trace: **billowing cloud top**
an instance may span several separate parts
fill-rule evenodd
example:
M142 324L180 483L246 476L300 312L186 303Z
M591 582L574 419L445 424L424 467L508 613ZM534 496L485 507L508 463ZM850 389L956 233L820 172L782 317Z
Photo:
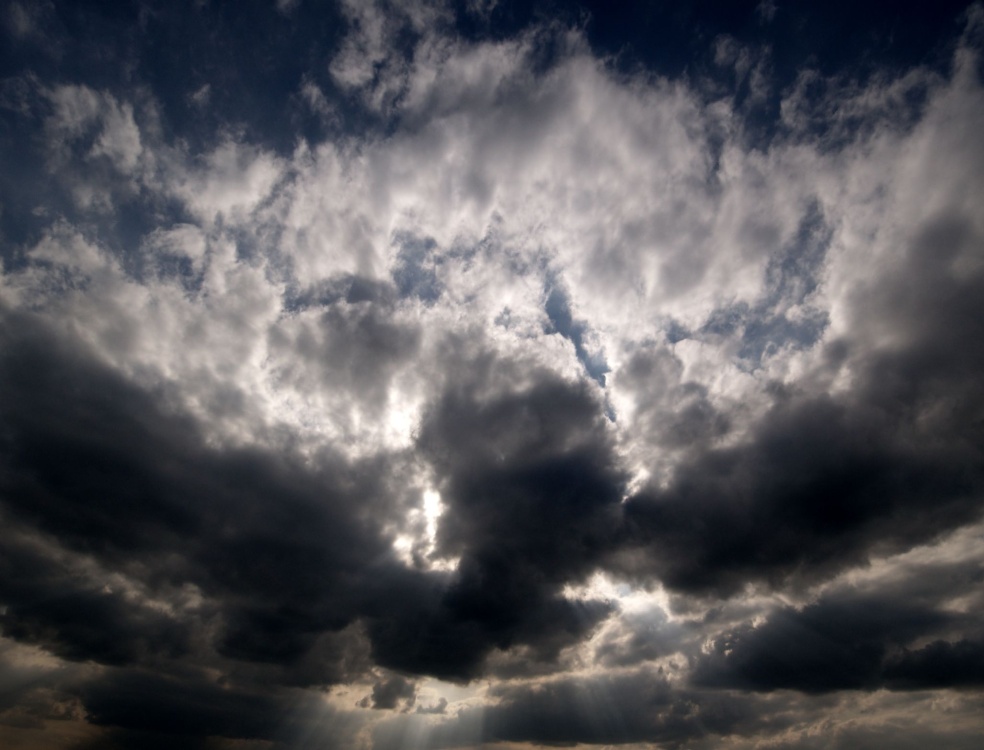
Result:
M984 8L944 3L916 14L836 4L706 3L692 9L482 1L134 3L4 2L0 138L0 745L27 748L419 748L572 745L703 748L978 747L984 671L984 88Z

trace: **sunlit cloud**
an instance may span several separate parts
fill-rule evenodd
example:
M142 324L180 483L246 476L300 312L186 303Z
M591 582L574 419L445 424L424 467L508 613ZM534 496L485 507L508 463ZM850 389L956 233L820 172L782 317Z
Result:
M1 4L0 160L0 694L0 746L428 749L462 747L976 747L984 661L981 626L984 370L984 175L981 5L954 3L911 11L765 2L685 12L594 3L250 0L239 4L139 2L108 10L58 1Z

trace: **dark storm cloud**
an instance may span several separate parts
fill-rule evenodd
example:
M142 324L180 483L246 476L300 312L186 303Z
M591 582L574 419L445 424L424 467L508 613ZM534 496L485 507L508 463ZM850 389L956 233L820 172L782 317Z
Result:
M350 464L328 454L317 458L314 466L260 451L208 447L195 422L168 409L156 398L95 363L86 353L58 338L31 317L5 314L1 327L0 390L3 394L2 492L6 524L0 549L0 624L6 637L38 645L64 659L111 665L144 665L157 671L119 670L73 688L94 725L113 727L94 747L165 746L177 737L189 747L209 736L278 739L291 729L283 722L316 698L286 691L278 685L322 685L351 679L369 669L369 647L358 633L340 630L367 611L388 619L400 600L389 593L420 585L421 576L400 572L380 531L401 493L388 485L391 469L381 460ZM182 666L167 677L168 664L224 664L222 685ZM188 609L179 594L192 584L202 600ZM72 567L72 559L93 561L92 569Z
M984 433L979 422L984 395L979 375L984 369L984 275L978 265L956 272L958 258L980 257L984 243L968 217L956 215L931 219L913 239L898 263L871 289L865 289L853 302L857 336L826 345L831 370L849 363L856 369L856 386L844 396L778 391L774 405L738 446L697 452L679 466L668 488L647 490L626 504L628 544L641 544L645 562L627 558L629 570L638 564L676 590L734 592L751 580L778 584L792 577L814 578L863 560L874 550L901 550L979 517L984 499ZM869 337L893 336L891 346L866 346Z
M980 518L984 502L984 254L976 175L981 174L979 60L968 62L976 7L950 73L956 6L945 2L916 15L882 9L709 2L686 8L594 2L354 2L56 2L0 2L0 594L0 728L87 717L96 748L215 747L217 738L297 746L456 746L496 742L688 745L890 743L862 716L837 739L823 723L857 694L872 703L974 695L984 686L981 573L968 540L945 535ZM435 697L425 677L489 684ZM928 541L940 547L889 558Z
M577 558L595 555L615 522L623 480L598 397L586 383L566 381L548 370L503 360L491 353L482 353L453 365L448 386L425 415L419 434L419 445L438 475L448 508L443 519L438 543L443 554L480 554L493 548L503 550L516 562L533 561L547 581L562 581L581 565ZM541 533L551 528L568 532L548 535Z
M281 718L292 709L286 696L276 696L259 691L224 687L201 677L171 677L134 671L119 671L89 682L82 688L81 697L90 721L98 725L170 735L176 738L185 736L196 737L215 736L274 739L277 735Z
M5 605L0 620L0 627L6 637L38 645L63 658L71 660L92 660L106 664L121 664L145 660L158 655L176 657L188 651L189 637L186 626L168 614L130 602L119 592L106 591L104 583L81 580L78 571L54 561L50 556L50 551L33 549L15 539L8 529L0 555L0 599Z
M395 564L378 526L392 510L395 494L387 484L390 469L376 460L350 466L328 454L315 469L256 449L220 451L207 447L194 423L163 408L150 395L108 372L25 317L4 316L0 385L4 394L3 502L10 516L56 537L60 544L162 591L192 582L219 611L223 627L218 650L236 658L284 663L307 653L321 632L346 627L365 606L364 598L386 590ZM40 643L65 657L115 663L132 659L148 649L180 650L181 621L136 606L74 580L67 572L9 545L4 550L5 632Z
M981 460L975 449L959 444L943 449L911 444L916 435L899 433L910 424L897 422L893 415L859 405L850 408L825 397L776 408L759 424L751 442L736 448L708 450L680 468L669 488L636 497L625 507L630 546L642 542L645 562L638 563L676 590L734 592L752 580L779 584L792 576L817 577L863 560L872 549L895 549L929 539L980 514Z
M974 640L962 639L955 642L936 640L921 648L904 649L902 653L891 658L884 666L883 677L885 684L896 689L959 688L979 688L984 686L984 638Z
M484 709L465 709L450 723L436 730L435 746L455 746L458 736L467 737L467 729L472 722L479 727L479 736L483 742L525 742L553 746L563 746L579 744L604 745L631 743L658 743L670 747L685 746L688 741L706 737L743 734L775 720L765 716L753 699L734 700L722 695L683 691L672 686L659 670L642 669L635 671L577 678L571 677L528 686L502 686L493 691L500 702Z
M64 683L69 682L86 668L74 665L25 663L18 659L18 652L24 648L10 639L0 639L0 725L38 727L46 719L70 719L78 705L77 699L64 691Z
M693 661L692 682L698 686L761 691L794 690L815 694L846 690L923 690L943 687L966 688L979 685L982 679L980 606L983 596L975 589L984 574L979 558L950 561L916 558L865 582L832 584L816 601L801 607L779 606L756 625L747 621L715 632L700 649L690 652Z
M825 598L800 610L784 608L774 613L760 626L745 625L716 639L710 653L698 662L694 675L698 685L759 690L792 689L816 693L849 689L873 689L884 686L889 680L886 669L904 674L907 665L914 676L919 670L919 655L899 655L904 645L943 628L951 618L944 613L910 605L893 597L839 595ZM885 663L891 655L895 665L887 668ZM939 647L941 660L947 656Z
M360 705L364 707L371 705L371 707L378 710L389 709L394 709L401 706L408 710L413 707L416 699L416 686L413 682L398 675L393 675L384 679L378 680L373 686L372 694L361 701Z
M547 371L529 371L491 356L466 362L433 407L420 431L420 444L447 502L438 552L462 558L455 574L425 574L399 568L380 529L399 508L398 466L377 458L351 464L324 453L314 468L256 449L210 449L193 421L163 408L151 395L107 371L26 316L6 316L0 382L5 395L4 504L11 517L44 531L70 550L88 555L166 597L183 584L195 584L220 628L214 647L223 657L281 666L280 681L319 680L298 667L326 631L337 631L366 616L373 656L382 665L457 678L473 676L490 650L528 643L545 660L585 636L612 608L603 601L571 602L559 595L565 582L586 576L615 529L622 479L597 398L585 384L565 382ZM112 663L147 660L156 653L179 657L197 616L180 610L169 616L100 591L100 582L82 585L9 547L4 554L6 634L44 645L65 658ZM343 678L328 654L322 682ZM369 336L352 339L363 349L375 339ZM329 320L325 330L346 331Z
M598 399L586 384L566 382L549 371L519 366L487 352L447 361L448 385L423 418L418 440L422 453L431 465L446 508L441 518L437 554L461 559L446 592L439 598L412 604L392 622L375 621L370 627L376 656L389 666L457 678L474 676L480 661L491 649L526 644L548 659L561 648L579 640L610 612L610 604L601 601L571 602L559 595L564 583L587 576L618 524L618 504L623 482Z
M334 748L351 747L359 724L328 707L317 693L276 690L264 685L238 685L192 669L173 671L110 670L75 688L91 724L106 729L97 738L81 747L102 750L155 747L215 747L212 738L260 740L279 748L306 746L305 742L317 742L319 747ZM312 738L311 725L320 728Z

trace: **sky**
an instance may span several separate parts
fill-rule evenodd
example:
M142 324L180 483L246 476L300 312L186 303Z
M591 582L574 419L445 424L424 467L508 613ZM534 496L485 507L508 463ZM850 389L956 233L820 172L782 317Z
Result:
M675 749L978 748L984 721L984 5L964 2L563 2L559 0L242 0L238 2L3 0L0 16L0 746L14 750L198 750Z

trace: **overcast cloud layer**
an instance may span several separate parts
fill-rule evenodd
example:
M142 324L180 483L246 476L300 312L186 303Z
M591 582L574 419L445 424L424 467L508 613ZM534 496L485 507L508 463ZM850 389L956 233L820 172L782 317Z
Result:
M919 9L771 2L618 8L572 3L275 0L233 3L19 1L0 6L0 746L15 748L354 748L366 750L573 745L637 748L977 748L984 725L984 7L957 2Z

